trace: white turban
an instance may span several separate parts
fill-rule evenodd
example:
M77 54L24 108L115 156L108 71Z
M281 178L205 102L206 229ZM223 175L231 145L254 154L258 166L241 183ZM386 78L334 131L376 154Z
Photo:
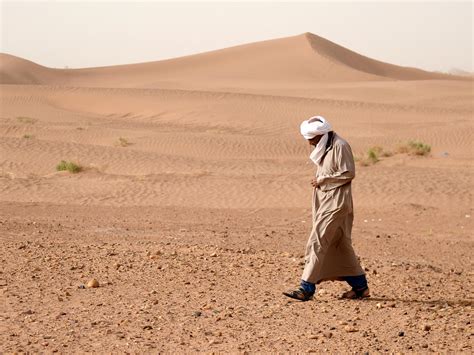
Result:
M311 154L310 158L316 165L321 164L321 160L323 156L325 151L328 138L328 133L333 130L331 126L324 117L320 116L314 116L309 119L301 123L300 129L301 133L305 139L312 139L320 135L324 135L320 140Z
M324 117L320 116L314 116L302 122L300 128L301 133L305 139L311 139L319 135L323 135L333 130L331 126Z

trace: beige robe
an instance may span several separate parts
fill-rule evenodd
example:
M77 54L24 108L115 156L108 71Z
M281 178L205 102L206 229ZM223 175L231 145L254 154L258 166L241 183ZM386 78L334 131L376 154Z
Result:
M303 272L302 279L309 282L316 283L326 280L342 280L344 276L353 276L364 275L363 271L352 247L351 234L353 219L353 208L351 186L351 181L355 176L355 165L351 149L348 143L334 133L332 138L328 142L323 161L318 167L316 175L319 186L313 190L313 227L306 247L305 260L305 267Z

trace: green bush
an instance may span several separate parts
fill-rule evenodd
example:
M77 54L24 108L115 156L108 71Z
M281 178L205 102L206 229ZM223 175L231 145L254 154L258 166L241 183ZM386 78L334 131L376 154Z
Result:
M78 165L74 163L63 160L56 166L56 170L59 171L68 171L71 173L77 173L83 170L83 168L79 165Z
M383 148L379 146L374 146L370 148L369 148L366 153L362 156L360 157L356 157L355 160L357 162L362 166L367 166L372 165L380 161L379 157L384 154Z
M374 164L378 162L379 160L379 156L381 149L376 149L380 147L371 147L367 152L367 159L370 163Z

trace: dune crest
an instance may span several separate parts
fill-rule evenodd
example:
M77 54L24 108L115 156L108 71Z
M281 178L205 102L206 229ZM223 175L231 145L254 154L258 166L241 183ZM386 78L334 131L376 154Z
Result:
M415 68L399 66L376 60L370 58L359 54L321 37L307 32L305 35L314 51L323 56L339 64L360 72L385 78L400 80L425 80L448 79L452 79L453 77L445 74L430 72Z
M161 61L93 68L73 69L55 69L45 67L24 59L7 54L0 54L0 84L32 84L89 87L156 88L230 89L244 86L265 88L274 85L297 87L309 87L323 83L400 80L420 80L467 79L451 75L429 72L414 68L403 67L378 61L361 55L314 34L306 33L301 35L247 44L204 53Z

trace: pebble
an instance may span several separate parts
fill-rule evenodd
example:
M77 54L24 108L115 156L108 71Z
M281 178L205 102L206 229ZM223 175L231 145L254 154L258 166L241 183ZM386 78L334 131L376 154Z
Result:
M377 303L376 306L377 309L381 309L382 308L382 304L381 303Z
M317 291L318 295L322 296L328 293L327 292L325 289L321 289Z
M87 282L87 287L90 288L95 288L99 287L99 283L96 279L92 279Z
M261 338L267 338L268 334L266 331L261 331L263 332L260 332L258 336Z
M333 334L332 332L327 332L329 331L323 333L324 337L329 338L330 338L334 335Z
M430 331L431 329L431 325L427 324L426 324L422 326L422 329L425 331Z
M356 332L359 330L352 326L348 325L344 327L344 330L347 332Z
M405 335L404 331L399 331L398 335L399 337L403 337Z

